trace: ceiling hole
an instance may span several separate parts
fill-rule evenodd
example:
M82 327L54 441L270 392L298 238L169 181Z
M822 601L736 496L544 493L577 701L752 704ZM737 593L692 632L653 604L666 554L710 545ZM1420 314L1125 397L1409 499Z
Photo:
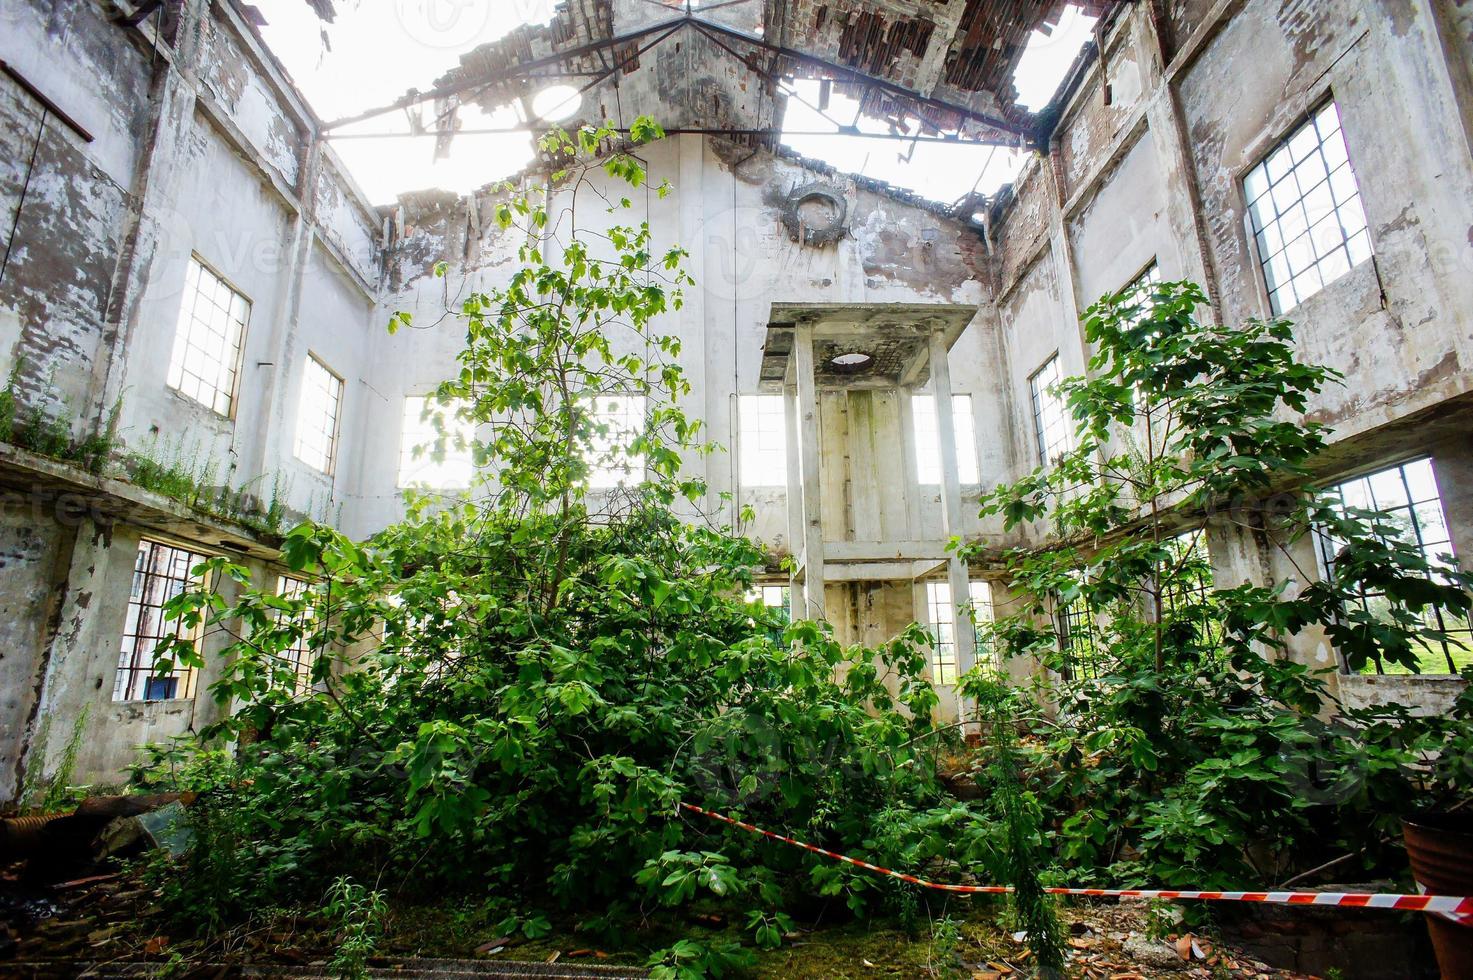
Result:
M836 371L845 373L858 372L870 366L874 359L872 355L862 352L850 352L838 354L830 359L829 364Z

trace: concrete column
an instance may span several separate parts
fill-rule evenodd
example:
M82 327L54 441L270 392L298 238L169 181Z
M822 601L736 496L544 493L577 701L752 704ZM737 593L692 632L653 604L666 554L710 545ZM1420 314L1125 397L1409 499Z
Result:
M960 533L962 525L960 481L948 353L944 338L938 330L929 335L930 372L935 399L940 447L943 535L948 539ZM970 616L965 611L969 598L968 577L965 563L953 551L948 559L948 577L951 590L959 675L971 669L976 657L975 638Z
M1463 568L1473 570L1473 449L1466 439L1459 438L1435 447L1432 456L1432 464L1454 553Z
M796 566L801 557L805 538L803 514L802 473L800 458L799 415L796 384L786 384L783 390L785 420L787 536L789 550L795 569L790 576L790 611L795 618L805 608L803 584L796 571Z
M804 590L806 618L825 619L824 580L824 554L821 513L819 417L813 348L813 327L807 323L795 326L793 355L795 359L799 445L801 463Z

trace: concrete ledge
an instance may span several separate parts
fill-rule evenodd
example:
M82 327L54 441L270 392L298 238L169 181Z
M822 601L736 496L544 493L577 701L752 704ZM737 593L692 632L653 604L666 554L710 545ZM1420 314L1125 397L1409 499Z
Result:
M43 457L10 444L0 443L0 501L37 508L36 519L76 524L88 520L103 524L123 523L149 531L204 544L261 559L274 561L279 555L280 537L262 535L241 524L199 512L173 499L114 478L92 474L76 466Z

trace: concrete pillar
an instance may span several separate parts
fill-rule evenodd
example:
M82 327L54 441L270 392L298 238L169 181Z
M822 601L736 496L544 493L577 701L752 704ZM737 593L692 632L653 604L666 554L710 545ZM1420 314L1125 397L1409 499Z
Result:
M1466 438L1459 438L1435 447L1432 456L1432 465L1450 534L1453 550L1463 568L1473 570L1473 448Z
M822 532L819 427L819 416L813 348L813 327L808 324L798 324L795 328L793 356L795 360L802 497L804 597L806 618L818 620L825 618L824 580L824 552Z
M787 534L788 548L794 568L790 578L790 612L795 618L805 609L803 582L797 573L796 567L804 547L805 531L802 490L803 485L800 455L799 414L796 384L786 384L783 390L785 423Z
M942 520L943 536L947 539L960 534L962 528L961 497L952 390L949 369L949 356L944 337L938 330L929 335L930 372L935 400L940 448ZM953 551L947 561L948 577L952 598L952 612L955 628L958 674L971 670L976 658L975 636L970 617L966 611L969 600L968 576L965 564Z

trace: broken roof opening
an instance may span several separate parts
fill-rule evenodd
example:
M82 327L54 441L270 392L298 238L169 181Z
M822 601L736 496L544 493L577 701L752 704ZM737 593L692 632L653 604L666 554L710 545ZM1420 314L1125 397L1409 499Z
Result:
M334 147L371 198L385 204L403 192L434 187L463 194L512 175L533 160L535 136L552 124L572 126L653 116L670 132L721 136L753 147L787 148L831 167L972 212L975 201L1014 179L1029 148L1038 145L1043 123L1100 16L1124 0L958 0L938 6L891 0L714 0L689 6L677 0L523 0L507 5L420 0L340 5L324 52L312 8L300 0L256 0L269 24L262 32L328 125Z
M1080 6L1072 4L1066 8L1055 26L1044 25L1033 31L1013 76L1017 104L1035 112L1042 110L1056 97L1071 68L1084 48L1090 41L1099 19L1086 13Z
M783 114L782 144L807 157L827 163L840 171L883 181L893 186L944 203L953 203L972 193L988 195L1013 180L1026 157L1020 149L961 139L957 134L925 133L919 120L885 121L863 115L857 100L836 91L823 95L824 82L798 78L783 86L788 98Z

